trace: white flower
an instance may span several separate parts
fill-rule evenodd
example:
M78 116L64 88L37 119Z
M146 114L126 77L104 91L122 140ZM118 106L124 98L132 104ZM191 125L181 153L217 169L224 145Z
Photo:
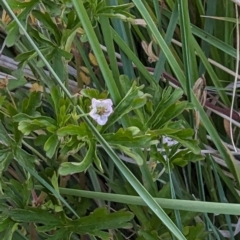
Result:
M178 141L171 139L173 138L163 136L162 143L165 144L165 143L170 147L174 145L178 144Z
M99 125L105 125L108 119L108 118L113 111L112 106L113 104L111 99L98 100L94 98L93 97L91 107L92 109L89 114Z

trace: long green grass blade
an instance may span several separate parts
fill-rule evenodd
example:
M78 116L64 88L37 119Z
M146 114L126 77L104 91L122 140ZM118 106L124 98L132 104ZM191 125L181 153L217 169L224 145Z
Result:
M179 15L178 12L178 5L176 1L169 23L168 30L167 28L166 34L164 38L168 46L169 44L170 46L171 41L173 37L178 20ZM155 68L154 69L154 76L153 74L154 79L158 82L163 72L166 59L165 55L161 52L160 51L159 59L156 64Z
M188 12L188 5L187 1L181 0L179 0L178 3L179 8L179 12L181 35L182 44L183 60L187 81L186 82L186 93L190 102L191 102L191 90L193 86L194 82L197 78L196 78L193 73L195 67L196 70L196 66L193 65L194 61L193 60L193 49L191 43L191 34L190 27L189 23L190 23Z
M115 30L119 35L123 41L130 45L130 40L128 35L126 31L127 30L125 27L125 23L118 19L112 19L112 23L113 27ZM123 51L120 50L120 53L123 65L123 73L129 77L131 79L132 79L136 78L133 67L130 60ZM110 0L112 1L108 1L110 6L115 6L119 4L118 1L119 0Z
M145 67L137 57L127 45L121 38L114 29L111 29L113 36L113 38L114 40L126 55L134 64L137 68L150 84L155 84L154 81L153 77L150 74Z
M164 198L154 198L161 206L162 208L167 209L173 209L187 211L200 212L207 213L222 214L239 215L240 211L239 204L225 203L208 202L189 200L168 199ZM63 188L59 188L60 193L63 194L84 197L94 199L99 199L108 201L117 202L136 205L146 206L146 202L140 197L136 196L125 195L109 193L95 192L83 190L69 189ZM41 190L43 186L35 185L36 190Z
M100 21L101 27L103 34L104 39L107 50L110 66L117 86L120 92L120 94L122 93L119 78L119 71L116 58L115 55L114 45L113 38L111 32L111 27L109 21L110 20L106 17L102 16L101 18L100 16Z
M133 0L133 1L145 20L149 29L161 48L162 52L163 52L167 59L169 64L171 67L177 78L180 82L185 92L186 92L186 78L182 70L179 66L176 60L173 56L166 43L161 35L158 30L156 26L142 2L142 1Z
M115 104L119 103L121 99L121 96L116 83L110 70L104 55L99 45L99 43L95 33L88 16L84 8L82 1L72 1L78 14L80 20L85 32L88 37L89 42L97 60L100 68L102 71L103 76L105 80L107 87Z

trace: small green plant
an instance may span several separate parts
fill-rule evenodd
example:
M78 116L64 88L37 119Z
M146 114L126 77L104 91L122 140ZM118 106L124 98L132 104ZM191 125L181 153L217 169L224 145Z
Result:
M45 0L39 1L1 0L1 34L0 75L0 117L0 238L7 239L150 239L235 239L238 233L237 217L240 213L239 206L240 173L236 157L231 153L232 149L238 150L239 140L237 127L239 119L237 112L229 108L234 101L231 91L233 70L239 57L234 42L240 41L234 31L238 29L238 17L232 2L167 0L163 1L113 1L95 0L87 1ZM236 128L232 133L231 124L235 124ZM236 120L229 123L229 116Z

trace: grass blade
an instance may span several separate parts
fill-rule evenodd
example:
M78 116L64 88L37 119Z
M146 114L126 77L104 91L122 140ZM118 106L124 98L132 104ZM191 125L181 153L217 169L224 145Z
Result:
M154 198L161 206L162 208L171 209L175 209L179 210L188 211L219 214L239 215L240 211L239 204L225 203L208 202L189 200L168 199L164 198ZM95 192L83 190L69 189L63 188L59 188L60 193L63 194L76 196L89 198L94 199L99 199L107 201L117 202L135 205L146 206L146 202L140 197L136 196L117 194L109 193ZM44 187L37 185L35 185L36 190L40 190Z

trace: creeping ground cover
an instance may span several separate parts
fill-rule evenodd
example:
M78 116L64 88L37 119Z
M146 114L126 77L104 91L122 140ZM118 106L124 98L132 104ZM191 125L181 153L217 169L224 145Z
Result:
M122 239L152 240L156 239L205 240L240 239L240 199L239 80L239 57L240 53L239 14L240 1L236 0L160 0L133 1L121 0L0 0L0 207L0 238L4 240L71 240Z

